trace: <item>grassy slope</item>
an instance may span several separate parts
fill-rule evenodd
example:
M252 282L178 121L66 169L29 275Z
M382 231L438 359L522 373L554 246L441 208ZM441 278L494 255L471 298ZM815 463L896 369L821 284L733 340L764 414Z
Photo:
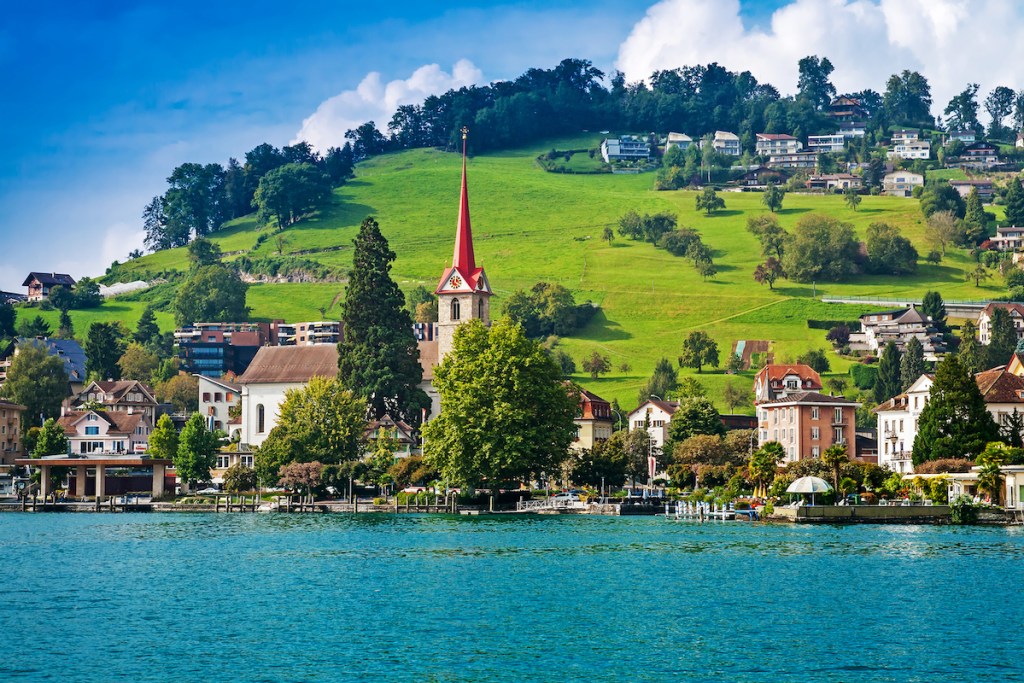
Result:
M976 298L1003 294L999 281L977 289L964 278L969 258L961 251L951 252L940 266L921 265L918 275L900 278L862 277L845 284L802 285L783 281L774 291L758 286L750 275L759 258L759 244L744 230L747 217L764 211L757 193L725 193L727 209L710 218L694 211L694 192L654 192L652 175L564 175L543 173L532 160L537 153L553 147L550 142L528 149L471 158L469 182L476 253L496 290L498 310L503 296L541 280L561 282L582 299L600 303L603 311L583 332L561 344L576 360L596 349L611 356L614 365L631 364L630 373L615 372L596 381L582 375L577 378L598 393L629 407L659 357L676 358L681 340L690 330L705 329L718 340L723 356L736 339L772 339L777 360L788 360L809 348L824 346L824 331L806 329L807 317L850 319L860 312L853 307L821 304L811 295L913 296L938 288L947 299ZM335 201L326 211L287 230L286 253L314 250L304 257L347 268L351 261L351 242L363 217L375 215L398 256L392 273L404 289L421 283L431 288L450 258L457 210L459 157L430 150L416 150L383 156L359 165L357 179L335 191ZM679 214L681 224L697 228L714 251L720 274L704 283L687 261L647 245L618 239L611 246L599 239L603 229L630 208L642 211L670 210ZM898 225L924 254L923 223L916 200L867 196L855 213L837 196L787 195L779 219L786 228L811 211L825 212L851 222L862 236L870 222L883 221ZM264 284L251 287L249 301L255 317L293 320L319 318L319 306L329 307L343 284ZM249 216L230 225L213 237L225 251L250 250L259 232ZM129 267L152 270L184 267L182 250L169 250L133 261ZM724 374L705 372L702 379L716 397L727 378ZM115 314L131 325L141 312L141 303ZM558 148L595 146L594 139L558 140ZM253 255L277 252L270 238ZM81 334L87 321L76 313L75 324ZM833 357L834 370L845 371L847 363ZM749 375L735 380L750 385Z

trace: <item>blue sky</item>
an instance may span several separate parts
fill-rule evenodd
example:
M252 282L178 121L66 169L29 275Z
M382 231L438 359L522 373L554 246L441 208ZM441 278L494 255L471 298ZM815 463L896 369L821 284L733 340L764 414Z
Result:
M40 1L7 7L0 29L0 72L6 101L0 111L0 217L4 248L0 252L0 288L18 290L27 270L60 270L77 276L102 274L104 267L140 244L141 209L150 197L163 191L165 178L174 166L185 161L224 162L264 141L286 145L323 101L357 86L369 72L380 71L382 82L408 78L418 67L436 62L447 73L459 59L470 60L486 81L511 77L532 66L551 67L564 57L586 57L608 72L616 65L622 43L655 0L557 0L493 3L456 0L445 2L335 3L181 1L173 3L69 3ZM751 28L763 27L782 0L741 3L743 23Z

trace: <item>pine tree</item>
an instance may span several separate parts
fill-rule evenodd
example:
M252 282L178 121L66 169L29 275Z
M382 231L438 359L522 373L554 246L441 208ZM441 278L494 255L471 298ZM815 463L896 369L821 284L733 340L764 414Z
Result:
M987 349L986 359L988 368L1007 364L1016 350L1018 339L1016 329L1008 311L1001 307L995 307L990 320L990 342Z
M993 418L986 408L983 398L973 376L964 368L957 355L949 355L938 364L929 400L921 413L918 424L918 432L913 445L912 458L915 466L925 461L949 458L973 458L983 450L987 443L999 440L999 430Z
M341 305L341 318L344 328L344 339L339 345L339 378L347 389L367 400L369 417L378 420L386 414L416 427L421 421L421 410L430 406L429 398L418 386L422 379L418 348L412 329L412 320L404 305L404 296L390 275L391 265L395 257L375 220L369 216L363 222L355 242L353 262L345 297Z
M981 347L976 334L977 330L975 324L971 321L966 321L961 328L960 343L958 354L960 358L960 361L966 371L972 375L980 371L982 364L981 360L984 351Z
M982 241L986 234L986 225L987 221L978 190L975 186L969 194L966 201L966 212L964 221L965 227L965 237L969 244L976 244Z
M74 328L73 323L67 310L61 310L60 314L58 330L57 331L57 337L61 339L74 339Z
M900 365L901 389L905 392L925 371L925 364L922 344L916 337L912 337L906 344Z
M160 339L160 332L159 327L156 322L153 307L150 305L145 308L137 324L136 330L133 336L135 341L142 345L150 348L154 348L159 345Z
M1022 188L1019 178L1015 177L1010 181L1006 195L1005 216L1007 221L1013 226L1024 226L1024 188Z
M901 380L901 356L894 342L890 341L885 346L878 365L878 370L874 386L874 396L876 403L882 403L900 393L902 389Z
M921 306L921 312L925 315L929 317L935 327L941 332L945 332L947 328L946 322L947 314L943 299L939 293L934 291L929 291L924 295Z

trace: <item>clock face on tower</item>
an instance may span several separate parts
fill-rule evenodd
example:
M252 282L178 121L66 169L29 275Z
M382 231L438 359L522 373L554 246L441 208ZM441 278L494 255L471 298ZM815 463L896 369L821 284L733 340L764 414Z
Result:
M461 288L462 284L461 278L457 274L450 279L449 284L451 288L456 289Z

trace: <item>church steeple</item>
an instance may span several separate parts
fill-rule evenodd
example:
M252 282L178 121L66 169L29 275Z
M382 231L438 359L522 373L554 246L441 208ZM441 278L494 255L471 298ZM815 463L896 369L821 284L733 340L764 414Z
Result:
M464 126L461 130L463 143L461 192L456 237L452 265L467 275L475 270L475 257L473 248L467 182L466 142L468 131Z

